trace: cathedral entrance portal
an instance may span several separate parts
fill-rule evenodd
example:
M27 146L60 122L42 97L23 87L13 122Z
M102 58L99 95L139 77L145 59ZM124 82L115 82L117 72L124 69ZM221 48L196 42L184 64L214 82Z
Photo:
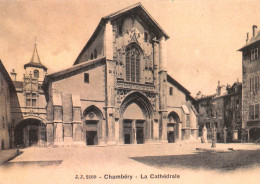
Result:
M87 145L97 145L98 141L97 140L97 131L86 131L86 135Z
M16 145L22 147L26 147L35 146L44 147L46 143L46 127L44 123L37 119L24 119L26 120L22 120L15 128L15 139Z
M176 112L171 112L168 116L167 131L167 135L168 143L175 143L176 141L179 137L179 117Z
M124 121L124 144L143 144L144 142L144 120L126 119Z
M144 142L144 133L145 119L142 111L139 106L135 103L131 103L126 109L123 116L124 118L123 129L124 127L124 144L143 144Z
M120 107L119 134L119 139L120 143L127 144L141 144L148 143L152 141L152 128L152 124L153 108L149 100L146 96L141 93L137 92L133 92L126 97L122 103Z
M86 143L86 145L97 145L100 143L102 135L102 121L103 117L101 112L98 108L94 106L90 106L83 113L85 118L84 119L84 135Z

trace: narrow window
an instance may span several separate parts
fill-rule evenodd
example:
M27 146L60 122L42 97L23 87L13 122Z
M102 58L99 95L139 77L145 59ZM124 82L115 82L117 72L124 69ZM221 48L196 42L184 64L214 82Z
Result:
M94 53L94 59L97 58L97 50L95 48Z
M216 121L215 123L215 127L217 130L218 126L218 123Z
M36 107L36 99L32 99L32 106L35 107Z
M249 108L249 119L253 120L254 118L254 105L250 105Z
M129 58L130 53L128 52L127 51L126 58L126 81L130 81L130 56Z
M121 36L123 32L122 27L122 23L120 21L118 24L118 32L119 36Z
M144 41L147 42L148 40L148 33L146 32L144 32Z
M91 60L92 60L94 56L93 57L93 53L91 53Z
M256 104L255 107L255 119L258 119L259 117L259 104Z
M89 83L89 73L84 73L84 83Z
M185 116L187 117L186 122L186 127L190 127L190 115Z
M255 48L251 50L251 60L254 60L258 58L258 48Z
M135 73L135 69L136 71L135 66L135 58L133 55L131 58L131 81L134 82L135 82L135 76L136 78Z
M252 85L251 77L250 80L250 91L252 91L252 90L251 83Z
M255 82L254 81L254 76L252 79L252 91L255 91L255 85L254 87Z
M171 87L169 87L169 95L172 96L173 94L173 88Z
M255 91L259 90L258 89L258 79L259 78L255 77Z
M39 71L38 70L34 70L34 76L35 78L39 78Z
M26 99L26 104L27 108L29 106L31 106L31 99Z

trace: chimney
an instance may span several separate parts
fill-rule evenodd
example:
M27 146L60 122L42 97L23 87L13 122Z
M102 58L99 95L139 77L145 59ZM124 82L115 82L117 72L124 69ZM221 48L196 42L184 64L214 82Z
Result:
M254 37L257 29L257 25L253 25L252 28L253 33L252 37Z
M248 44L249 38L249 33L247 32L246 44L247 42Z
M16 81L17 72L16 74L15 69L12 69L11 73L10 71L11 77L11 79L14 81Z

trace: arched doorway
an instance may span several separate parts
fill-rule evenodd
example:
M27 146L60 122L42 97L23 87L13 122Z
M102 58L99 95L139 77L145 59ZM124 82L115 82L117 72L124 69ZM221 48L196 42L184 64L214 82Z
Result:
M153 109L152 111L152 106L147 98L142 94L138 92L135 92L127 96L121 105L120 110L121 120L120 124L121 130L121 135L120 135L123 143L126 144L142 144L146 142L144 141L151 140L152 136L152 115Z
M176 141L179 137L179 124L180 120L178 114L176 112L172 111L173 112L169 113L168 117L167 121L168 119L167 126L167 135L168 143L172 143L176 142Z
M129 104L125 111L123 115L124 120L123 124L124 128L124 144L143 144L144 142L144 136L145 116L144 116L142 111L139 106L135 103L130 103L132 104Z
M46 125L39 120L38 119L31 118L23 120L15 126L15 142L17 146L24 147L36 146L41 147L45 147L46 145Z
M95 106L89 106L84 112L84 119L83 130L84 128L83 134L86 141L86 145L98 145L102 136L102 128L101 130L103 116L101 111Z
M260 140L260 127L253 127L255 128L251 128L249 131L249 142L255 142Z

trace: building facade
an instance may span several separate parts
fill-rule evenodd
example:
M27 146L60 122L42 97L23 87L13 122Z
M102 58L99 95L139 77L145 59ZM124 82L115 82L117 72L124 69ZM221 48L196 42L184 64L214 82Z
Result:
M240 49L238 50L242 52L242 75L243 83L242 94L243 98L242 115L242 127L244 131L244 137L245 141L254 142L259 141L260 137L260 122L259 109L260 99L259 86L260 64L259 52L260 48L260 32L257 32L257 26L253 24L252 31L252 36L250 40L248 32L247 34L246 44Z
M11 113L12 119L14 126L13 133L14 137L13 139L16 146L20 147L37 146L42 147L46 146L46 122L47 116L46 109L46 100L45 95L42 89L42 83L48 68L42 65L38 54L37 48L35 43L33 54L30 62L24 65L24 72L22 81L16 81L16 72L12 70L11 75L16 93L11 100Z
M12 81L1 60L0 61L0 150L7 149L13 146L12 144L13 142L13 138L12 131L14 127L11 116L11 99L15 91Z
M93 34L75 61L73 66L61 71L46 75L43 86L47 101L46 145L112 145L125 144L169 143L185 140L197 140L198 129L197 124L197 113L192 104L194 100L190 95L189 91L167 74L167 61L166 40L170 38L161 28L140 3L134 5L102 18Z
M197 95L196 107L199 113L199 136L203 137L202 132L206 127L207 140L211 140L214 137L217 142L241 142L242 126L242 115L241 117L242 109L242 83L236 81L232 86L226 85L228 86L220 85L219 81L215 94L208 96L201 96L201 94Z

